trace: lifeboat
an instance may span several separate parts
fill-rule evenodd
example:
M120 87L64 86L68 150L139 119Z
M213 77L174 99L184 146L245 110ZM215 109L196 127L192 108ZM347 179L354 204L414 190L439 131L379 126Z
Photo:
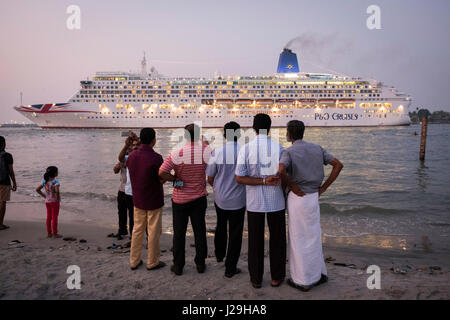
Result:
M213 105L213 100L211 99L202 99L201 102L201 104L209 105Z
M276 102L278 105L293 105L295 102L295 100L291 99L280 99L276 100Z
M249 99L237 99L235 100L236 104L252 104L253 102L253 100Z
M272 105L274 102L274 100L272 99L257 99L256 102L257 104Z
M216 99L216 103L219 104L233 104L233 100L231 99Z

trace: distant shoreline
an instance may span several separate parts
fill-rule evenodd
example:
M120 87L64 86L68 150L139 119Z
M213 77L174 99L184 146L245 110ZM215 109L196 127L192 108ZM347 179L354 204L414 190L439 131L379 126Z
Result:
M31 124L0 124L0 128L33 128L39 128L39 126L33 123L29 123Z
M7 124L0 124L0 128L40 128L39 126L33 123L27 124L11 124L5 123ZM450 121L438 120L432 121L434 120L429 120L428 124L450 124ZM411 122L411 125L415 125L420 124L420 122ZM79 129L77 128L72 128L69 127L65 128L57 128L60 129ZM106 128L109 129L115 129L113 128ZM124 129L122 128L116 128L119 129ZM99 129L97 128L92 128L95 129ZM45 129L47 128L42 128Z

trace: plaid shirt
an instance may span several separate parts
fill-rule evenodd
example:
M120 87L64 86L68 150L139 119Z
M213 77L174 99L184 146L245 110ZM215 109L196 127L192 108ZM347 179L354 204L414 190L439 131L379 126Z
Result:
M278 169L279 162L283 149L280 145L271 140L267 135L260 134L253 140L241 148L238 157L238 162L235 173L238 176L247 176L257 178L265 178L276 174ZM254 186L246 185L246 202L247 210L253 212L275 212L285 209L285 200L281 184L277 186L259 185Z

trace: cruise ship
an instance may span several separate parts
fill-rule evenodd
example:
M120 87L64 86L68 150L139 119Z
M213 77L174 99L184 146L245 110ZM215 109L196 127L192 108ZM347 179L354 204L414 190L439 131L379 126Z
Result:
M254 114L265 113L271 116L273 127L284 127L290 119L302 120L306 126L387 126L410 125L408 111L411 101L411 97L376 80L349 77L332 74L300 72L297 56L292 50L285 48L280 55L276 74L265 76L216 76L212 78L171 78L160 75L153 66L148 73L145 53L141 63L141 72L97 72L94 78L81 81L79 90L66 102L15 106L16 110L42 128L140 128L144 127L163 128L178 128L192 122L200 122L204 128L222 127L226 122L236 121L243 127L251 127Z

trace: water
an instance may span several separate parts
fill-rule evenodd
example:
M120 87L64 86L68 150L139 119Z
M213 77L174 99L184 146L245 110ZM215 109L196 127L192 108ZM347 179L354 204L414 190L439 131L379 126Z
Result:
M419 162L419 136L413 136L414 132L420 133L420 126L364 128L306 128L305 141L318 143L343 162L345 166L338 179L321 198L322 229L325 237L354 237L364 235L435 235L445 237L450 236L450 176L448 172L450 165L450 125L430 125L428 129L427 152L425 164ZM73 219L117 227L116 198L120 176L114 174L112 169L115 164L124 139L119 130L53 130L0 128L0 134L7 139L7 151L13 154L19 194L26 197L26 201L37 202L38 198L34 190L41 180L46 167L55 164L60 170L59 179L62 185L63 208ZM172 130L158 130L156 151L166 157L177 143L170 139ZM164 231L171 231L170 186L165 184ZM207 217L207 229L213 229L216 221L211 188L207 187L210 193ZM282 145L289 146L285 138L285 129L280 132ZM39 218L44 212L36 214ZM331 168L326 168L327 175Z

